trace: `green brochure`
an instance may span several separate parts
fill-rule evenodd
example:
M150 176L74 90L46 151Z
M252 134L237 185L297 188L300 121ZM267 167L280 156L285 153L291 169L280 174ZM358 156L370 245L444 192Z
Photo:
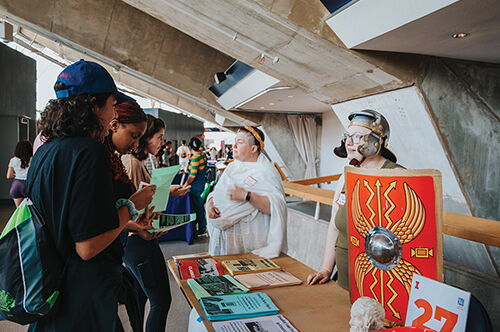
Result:
M169 167L161 168L157 168L152 171L152 175L150 185L156 185L156 191L153 197L153 199L150 205L155 207L153 212L162 212L166 209L169 197L170 189L172 182L174 178L177 174L180 168L180 165L177 165Z
M195 220L196 220L196 212L191 214L161 214L159 219L153 220L152 225L155 230L149 230L150 233L166 231L179 227Z

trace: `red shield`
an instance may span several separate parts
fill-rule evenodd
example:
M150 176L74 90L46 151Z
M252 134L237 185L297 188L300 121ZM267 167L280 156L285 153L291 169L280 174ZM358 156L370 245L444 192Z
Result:
M353 302L361 296L368 296L382 303L386 311L386 319L393 322L404 324L413 273L416 273L442 282L442 205L441 174L435 170L371 170L349 167L345 167L348 220L350 294ZM384 265L393 251L378 255L370 248L377 248L373 238L369 241L364 241L373 234L374 227L382 227L382 231L395 237L401 249L392 264Z

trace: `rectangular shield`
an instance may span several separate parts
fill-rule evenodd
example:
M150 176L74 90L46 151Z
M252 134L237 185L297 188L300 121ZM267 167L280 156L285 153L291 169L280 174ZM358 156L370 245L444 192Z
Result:
M350 295L353 302L361 296L371 297L381 303L386 311L386 320L404 325L413 273L439 281L443 281L442 262L442 193L440 172L436 170L369 169L345 167L348 226Z

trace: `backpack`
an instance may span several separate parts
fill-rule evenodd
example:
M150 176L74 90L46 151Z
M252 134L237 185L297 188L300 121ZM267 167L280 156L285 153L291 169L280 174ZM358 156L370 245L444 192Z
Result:
M0 236L0 317L23 325L32 323L46 316L52 309L59 295L59 289L63 273L63 267L62 260L49 233L46 225L30 200L26 199L14 212Z

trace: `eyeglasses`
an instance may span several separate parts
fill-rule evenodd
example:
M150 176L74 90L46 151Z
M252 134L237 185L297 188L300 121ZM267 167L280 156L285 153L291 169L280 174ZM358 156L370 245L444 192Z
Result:
M362 135L357 133L351 134L351 135L347 133L343 133L343 138L342 138L345 143L348 139L351 139L354 144L356 144L360 143L361 139L366 138L364 137L368 135Z

